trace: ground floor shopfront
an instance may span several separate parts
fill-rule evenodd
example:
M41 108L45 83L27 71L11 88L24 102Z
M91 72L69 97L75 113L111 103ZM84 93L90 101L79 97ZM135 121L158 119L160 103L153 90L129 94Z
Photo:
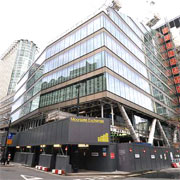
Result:
M76 145L69 145L67 150L67 154L57 153L43 153L39 151L29 152L22 152L18 151L14 152L14 156L13 161L20 163L25 164L32 167L38 165L52 169L62 169L68 172L77 172L81 169L88 170L103 171L110 172L118 170L119 171L125 171L132 172L150 170L157 170L171 167L171 163L173 159L177 159L180 155L179 149L160 147L155 147L147 145L134 143L122 143L120 144L110 144L106 146L91 145L85 148L79 147ZM12 152L12 148L10 148L11 153Z
M76 172L80 169L104 171L113 171L117 170L124 171L130 171L153 170L165 168L171 166L171 161L175 158L180 157L180 153L179 149L152 146L146 143L112 143L110 137L110 119L102 118L72 117L66 119L48 123L33 129L17 133L12 139L12 144L8 146L8 150L12 155L12 161L33 166L38 165L46 167L50 169L63 169L67 172Z

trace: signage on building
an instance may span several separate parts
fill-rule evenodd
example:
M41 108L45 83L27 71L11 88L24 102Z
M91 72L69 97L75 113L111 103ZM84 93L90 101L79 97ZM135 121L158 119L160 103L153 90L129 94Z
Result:
M106 133L101 136L97 137L97 141L100 142L109 142L109 135L110 134Z
M6 141L7 145L11 145L12 144L12 140L14 133L9 133L7 139L7 143Z
M91 152L91 156L95 156L95 157L99 156L99 153L97 152Z
M135 154L135 158L138 159L140 158L140 154Z
M73 122L86 123L91 123L104 124L104 120L99 119L95 119L81 118L71 117L71 121Z
M105 152L103 152L103 157L106 157L107 155L107 153Z
M10 133L8 135L8 139L12 139L12 138L14 134Z
M6 141L7 145L11 145L12 143L12 139L7 139L7 143Z
M113 159L115 159L115 153L113 152L110 153L110 158Z
M103 147L105 148L102 148L102 151L105 152L107 151L107 148Z

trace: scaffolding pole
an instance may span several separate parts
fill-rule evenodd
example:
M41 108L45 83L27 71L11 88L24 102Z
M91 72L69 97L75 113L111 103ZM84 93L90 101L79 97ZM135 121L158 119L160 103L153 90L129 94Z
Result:
M132 137L135 143L136 142L140 142L140 140L132 125L132 124L124 108L121 104L118 103L118 107L123 117L127 127L129 130Z
M153 145L154 136L156 124L157 120L155 119L154 118L151 126L151 129L149 134L148 143L152 144Z
M112 126L114 126L114 116L113 105L111 103L110 107L111 105L111 110L112 122Z
M101 118L104 118L104 106L105 105L101 104Z
M162 135L166 145L169 147L170 147L170 145L165 133L163 129L159 120L157 121L161 134Z

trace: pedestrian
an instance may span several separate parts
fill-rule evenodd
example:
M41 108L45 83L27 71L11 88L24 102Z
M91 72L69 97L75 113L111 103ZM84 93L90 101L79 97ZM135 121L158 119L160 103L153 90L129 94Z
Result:
M1 164L5 165L6 159L5 153L2 153Z
M7 164L9 164L11 158L11 154L9 152L7 160Z

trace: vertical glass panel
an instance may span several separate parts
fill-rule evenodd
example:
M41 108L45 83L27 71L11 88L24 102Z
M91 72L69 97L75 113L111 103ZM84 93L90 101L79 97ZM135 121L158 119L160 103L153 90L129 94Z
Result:
M101 67L102 67L102 60L101 53L99 53L95 55L94 58L94 68L92 69L97 69Z

